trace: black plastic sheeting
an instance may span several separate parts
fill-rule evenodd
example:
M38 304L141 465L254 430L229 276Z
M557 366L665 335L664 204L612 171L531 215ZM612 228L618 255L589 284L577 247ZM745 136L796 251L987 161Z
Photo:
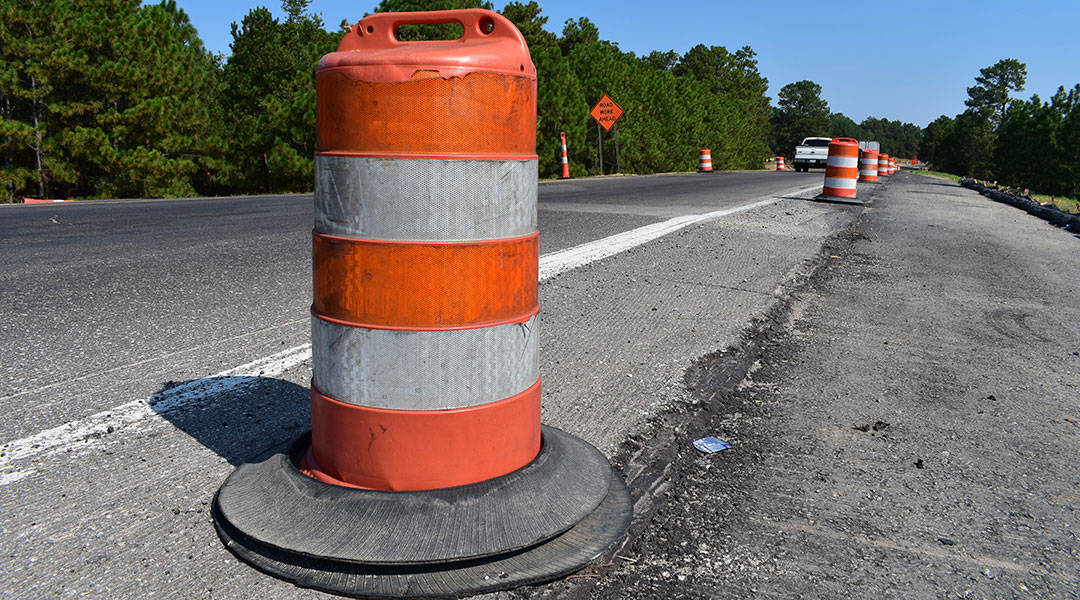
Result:
M1068 231L1075 233L1080 233L1080 216L1065 212L1053 206L1046 206L1025 197L1010 194L983 185L973 179L962 179L959 185L974 190L993 200L1016 207L1032 215L1064 228Z

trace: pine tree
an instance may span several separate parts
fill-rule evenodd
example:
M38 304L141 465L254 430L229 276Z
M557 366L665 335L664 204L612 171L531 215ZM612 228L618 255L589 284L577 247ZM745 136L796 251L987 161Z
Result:
M967 88L968 98L964 104L975 112L990 120L995 129L1004 119L1011 92L1023 90L1027 76L1026 65L1015 59L1009 58L1000 60L995 64L980 70L980 75L975 78L977 85Z
M804 137L826 136L829 125L829 111L827 103L820 96L822 89L820 85L808 80L803 80L785 85L778 94L778 108L773 111L771 117L773 135L772 148L775 153L786 154L793 152L795 147Z
M54 183L70 175L70 169L58 145L57 135L62 129L62 116L66 108L56 94L56 88L63 76L62 61L69 46L67 37L59 34L71 9L64 2L21 0L0 5L0 55L3 59L0 69L0 152L3 156L0 165L0 184L4 185L6 201L12 201L17 195L32 194L42 197L56 192Z
M284 4L288 19L280 24L265 7L252 9L239 24L232 24L232 53L223 69L226 104L226 121L232 134L229 154L232 160L231 179L236 191L306 191L312 188L315 145L315 103L314 74L319 59L336 48L340 36L324 31L320 18L304 12L308 3L294 1Z

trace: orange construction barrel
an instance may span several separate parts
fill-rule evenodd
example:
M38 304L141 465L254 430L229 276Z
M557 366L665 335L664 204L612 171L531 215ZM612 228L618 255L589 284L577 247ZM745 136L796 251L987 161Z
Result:
M703 173L709 173L713 172L710 148L702 148L699 153L699 165L698 172Z
M859 176L858 181L863 182L878 182L878 151L871 148L861 150L859 162Z
M262 570L305 586L352 596L450 596L491 591L549 579L580 569L625 534L631 512L629 493L604 456L586 442L540 423L536 114L537 76L524 38L511 22L487 9L370 14L348 30L336 51L321 58L316 75L317 108L313 248L311 432L268 461L243 465L224 483L215 500L215 524L230 550ZM456 23L465 32L459 39L403 43L395 36L399 26Z
M857 196L856 182L858 177L859 159L859 151L858 142L851 138L840 137L832 139L829 145L823 192L827 196L853 198Z

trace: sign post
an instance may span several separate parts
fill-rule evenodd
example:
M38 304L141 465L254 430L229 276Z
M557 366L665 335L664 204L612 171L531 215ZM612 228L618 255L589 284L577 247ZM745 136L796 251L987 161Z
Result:
M598 121L597 127L598 129L598 152L600 172L602 175L604 172L603 162L602 145L602 135L601 126Z
M616 122L614 126L615 146L616 172L617 173L621 172L620 158L618 136L618 127Z
M596 120L598 127L598 151L600 155L600 166L601 174L603 173L602 134L601 128L606 131L615 126L616 160L616 172L620 172L618 140L618 132L616 124L624 111L605 93L602 97L592 109L589 114Z

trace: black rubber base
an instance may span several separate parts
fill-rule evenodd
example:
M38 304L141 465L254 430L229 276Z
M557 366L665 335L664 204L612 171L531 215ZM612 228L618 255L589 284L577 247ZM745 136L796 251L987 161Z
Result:
M213 515L218 534L232 553L262 571L302 586L354 597L452 597L499 590L554 579L581 569L621 538L629 526L632 510L628 489L603 456L588 443L554 428L543 427L541 453L528 465L503 477L459 487L417 492L389 492L352 489L325 484L301 474L294 460L306 450L310 438L304 436L286 453L279 453L262 462L242 465L227 479L214 499Z
M817 202L850 205L860 206L865 204L864 202L855 198L834 196L823 194L819 194L811 200Z

